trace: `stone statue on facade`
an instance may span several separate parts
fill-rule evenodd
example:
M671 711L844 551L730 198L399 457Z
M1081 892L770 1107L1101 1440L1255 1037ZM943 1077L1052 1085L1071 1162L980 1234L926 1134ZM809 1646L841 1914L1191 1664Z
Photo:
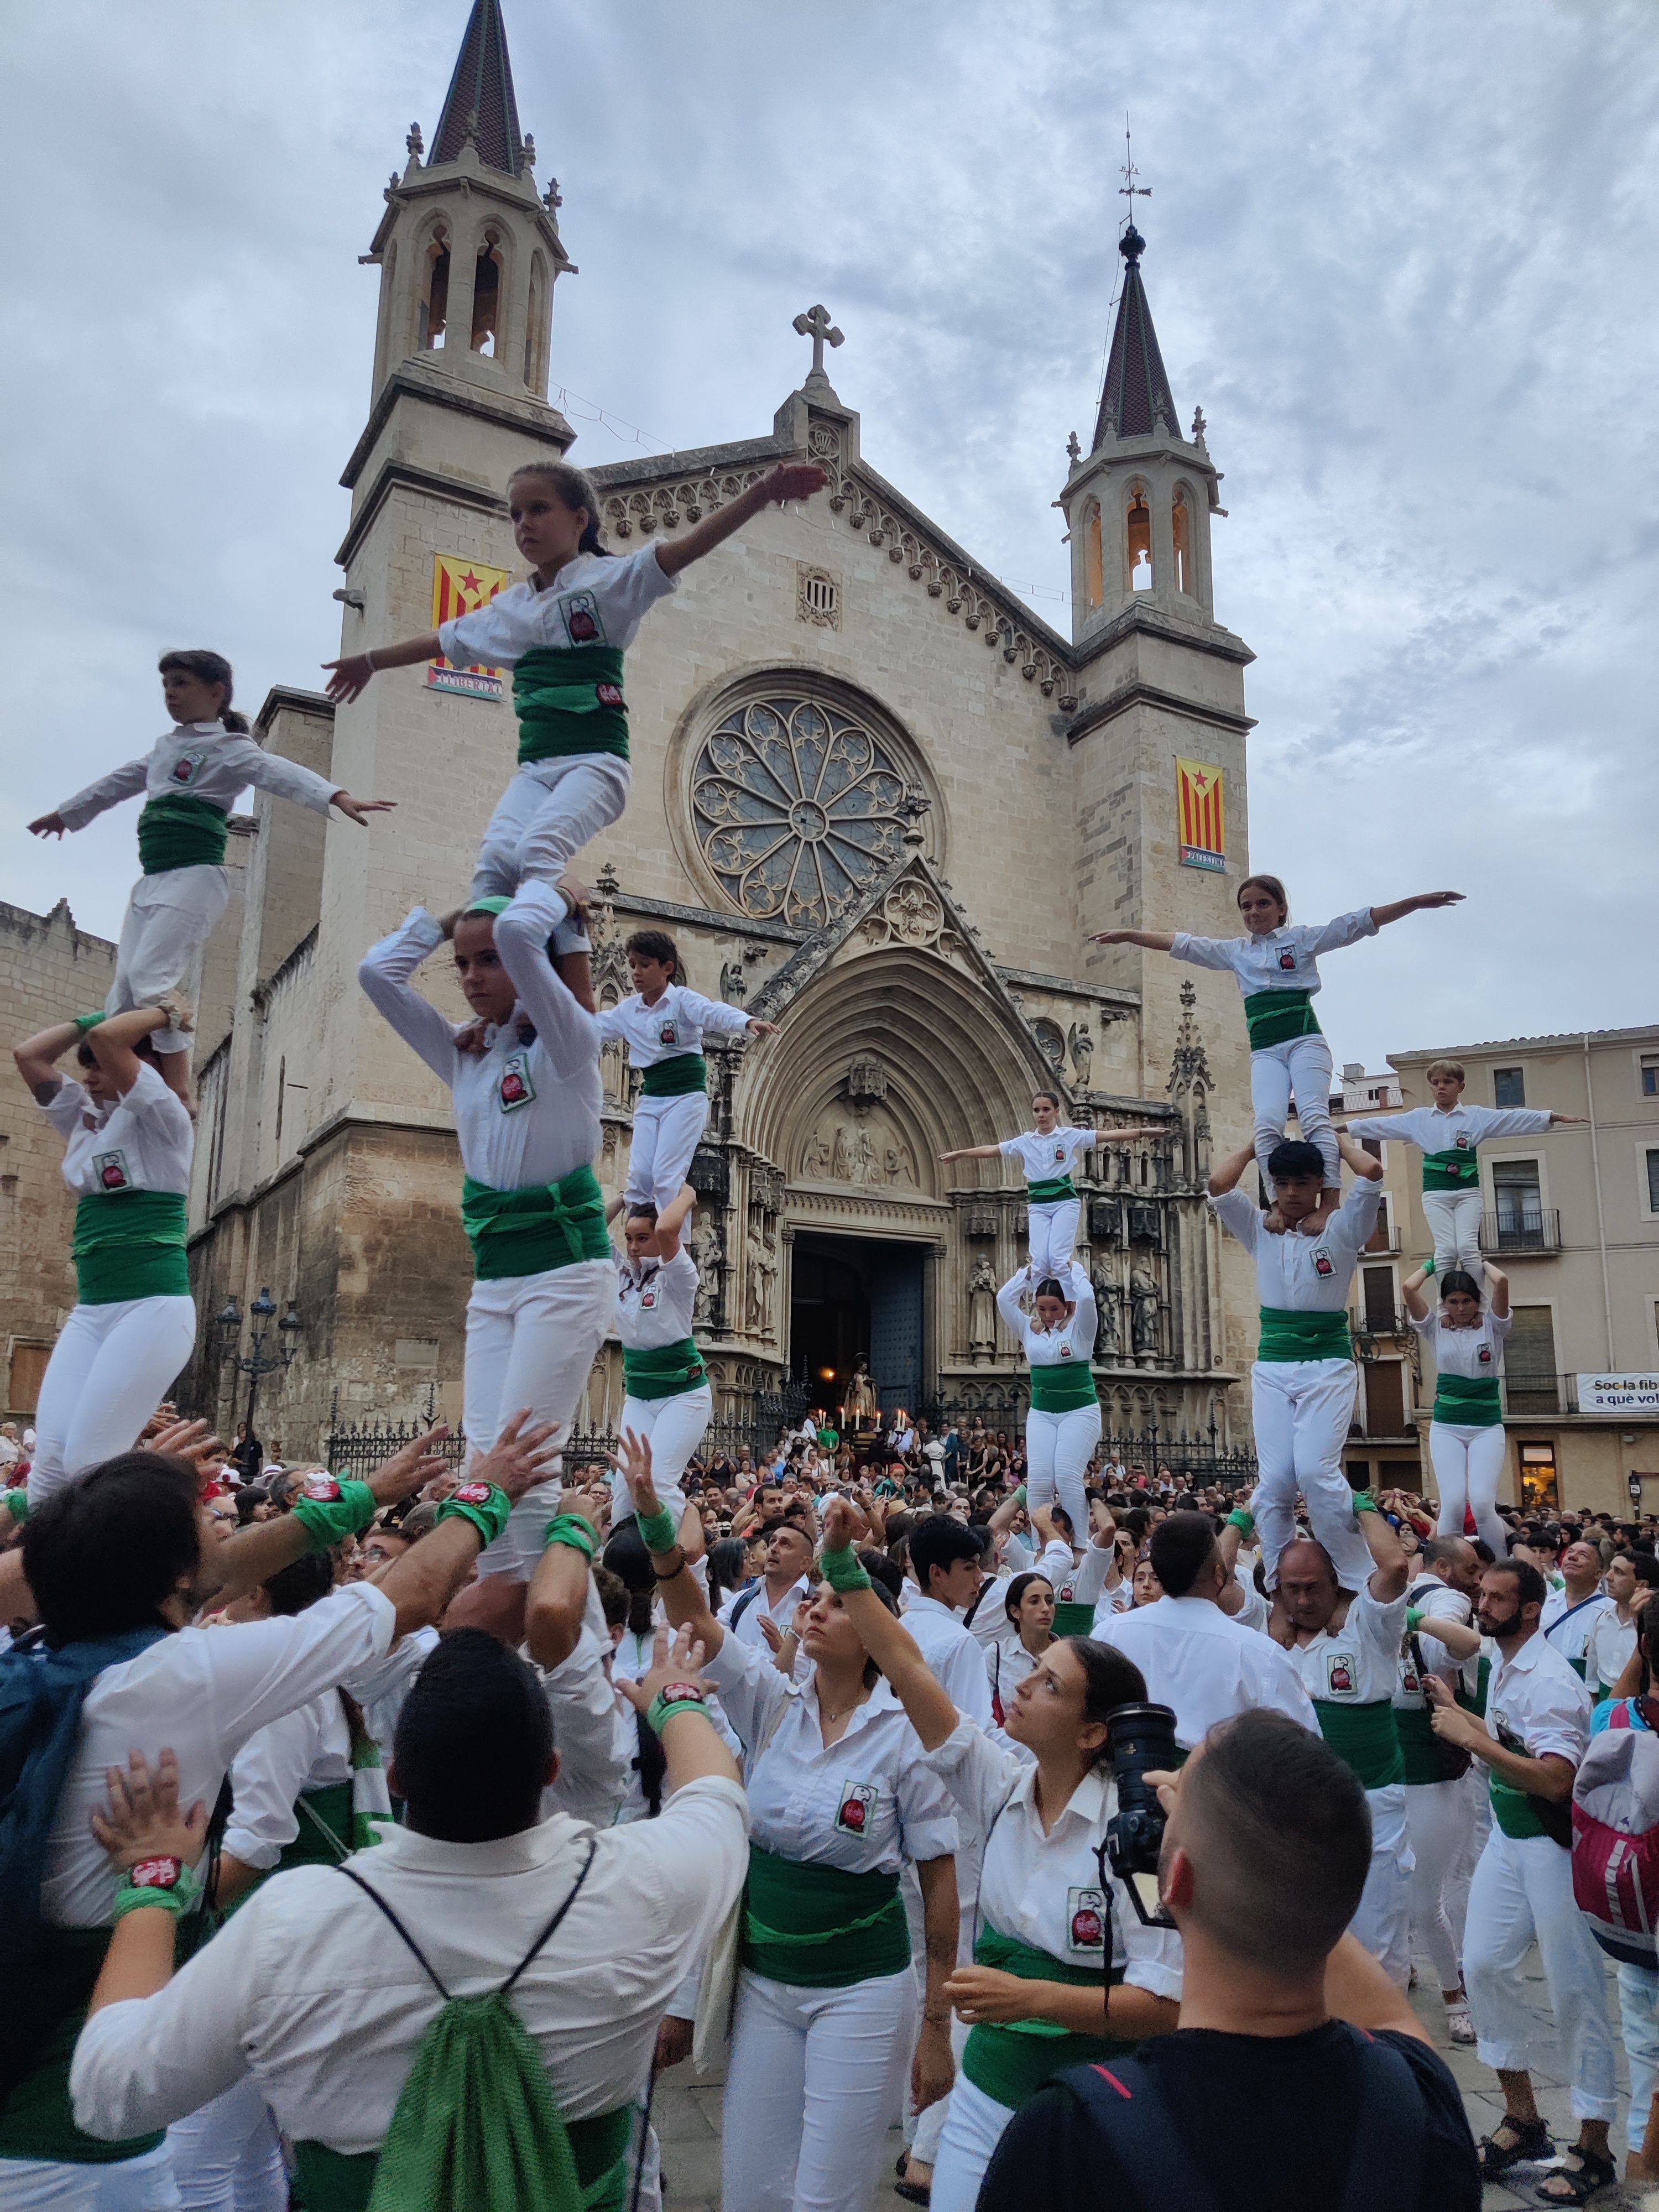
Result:
M976 1363L994 1357L995 1347L995 1308L996 1277L988 1257L981 1255L968 1282L969 1352Z
M1133 1349L1137 1356L1155 1354L1158 1347L1158 1286L1153 1276L1142 1267L1133 1268L1130 1281L1131 1325Z

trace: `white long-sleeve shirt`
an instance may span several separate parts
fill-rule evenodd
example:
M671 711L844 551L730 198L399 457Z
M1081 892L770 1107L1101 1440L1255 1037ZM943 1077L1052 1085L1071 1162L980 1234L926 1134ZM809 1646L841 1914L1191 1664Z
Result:
M1255 1705L1275 1710L1317 1733L1317 1717L1299 1674L1288 1655L1270 1638L1229 1617L1208 1599L1165 1596L1096 1625L1096 1632L1139 1667L1146 1682L1148 1699L1174 1708L1177 1741L1190 1748L1216 1723Z
M360 966L358 980L377 1010L451 1091L461 1157L467 1175L494 1190L513 1190L555 1182L592 1160L600 1143L602 1095L596 1021L559 979L546 952L547 941L568 909L556 890L529 879L495 922L495 947L518 994L519 1009L535 1027L534 1041L524 1043L516 1018L486 1031L484 1052L476 1055L457 1050L457 1029L408 980L443 940L441 925L423 907L415 908L398 929L371 948Z
M655 1004L648 1006L637 992L596 1017L602 1043L621 1039L627 1044L629 1065L641 1070L665 1060L701 1053L704 1033L738 1034L745 1030L750 1017L738 1006L711 1000L680 984L669 984Z
M1287 924L1265 935L1217 939L1176 933L1170 949L1173 957L1200 966L1234 971L1245 999L1266 991L1297 990L1316 994L1322 987L1316 963L1319 954L1346 946L1378 932L1370 907L1339 916L1322 926Z
M907 1583L902 1614L903 1625L921 1650L922 1656L957 1708L983 1728L991 1725L991 1709L981 1644L952 1609Z
M1274 1310L1303 1312L1338 1312L1346 1310L1352 1276L1365 1244L1375 1231L1382 1194L1382 1178L1358 1177L1352 1183L1337 1209L1316 1236L1294 1228L1276 1234L1263 1228L1261 1212L1247 1193L1236 1189L1211 1198L1209 1203L1224 1226L1254 1258L1261 1306Z
M565 564L544 589L526 580L508 586L475 611L440 624L439 636L443 654L454 665L511 667L532 649L568 650L593 644L626 650L650 606L678 589L678 580L663 571L653 544L628 556L578 555Z
M283 1850L298 1838L301 1819L295 1804L302 1792L352 1781L353 1771L349 1724L337 1691L331 1691L262 1729L240 1749L230 1769L234 1807L224 1838L224 1850L261 1872L276 1867Z
M158 739L148 755L131 761L85 787L57 809L69 830L79 830L106 810L141 793L151 799L170 794L197 798L228 813L240 793L251 785L326 815L340 786L296 763L266 751L246 735L228 732L221 721L179 724Z
M1026 1271L1022 1269L1003 1284L997 1292L997 1307L1006 1328L1020 1345L1030 1367L1086 1365L1091 1358L1097 1329L1097 1312L1093 1291L1086 1273L1073 1261L1060 1280L1075 1310L1069 1322L1047 1330L1021 1310L1018 1301L1021 1291L1031 1287Z
M187 1109L153 1066L142 1062L131 1089L111 1105L97 1105L80 1081L65 1077L42 1110L66 1142L62 1173L68 1188L78 1196L131 1188L185 1194L188 1193L195 1132Z
M1484 1307L1479 1322L1470 1328L1448 1326L1441 1311L1434 1309L1423 1321L1412 1320L1410 1325L1431 1352L1437 1373L1482 1380L1497 1376L1501 1372L1503 1344L1512 1326L1513 1315L1498 1316Z
M1058 1126L1046 1133L1034 1131L1000 1142L999 1150L1003 1156L1018 1159L1028 1182L1051 1181L1071 1176L1078 1162L1097 1141L1096 1131L1068 1126Z
M1354 1139L1403 1140L1414 1144L1425 1153L1455 1150L1473 1151L1482 1140L1538 1134L1550 1128L1553 1117L1547 1109L1494 1109L1460 1103L1448 1112L1437 1105L1349 1121L1346 1133Z
M678 1343L690 1336L698 1285L696 1264L683 1249L665 1263L651 1259L636 1263L624 1256L618 1259L618 1288L616 1327L619 1340L626 1348L637 1351L652 1350Z

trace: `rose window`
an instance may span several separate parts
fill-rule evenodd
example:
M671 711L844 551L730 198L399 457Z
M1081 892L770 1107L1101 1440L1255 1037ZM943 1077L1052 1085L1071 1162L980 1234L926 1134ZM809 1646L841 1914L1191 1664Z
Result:
M703 742L695 760L691 789L694 826L701 852L723 890L744 915L811 929L833 921L901 857L908 821L925 807L881 741L847 714L817 702L780 696L734 708Z

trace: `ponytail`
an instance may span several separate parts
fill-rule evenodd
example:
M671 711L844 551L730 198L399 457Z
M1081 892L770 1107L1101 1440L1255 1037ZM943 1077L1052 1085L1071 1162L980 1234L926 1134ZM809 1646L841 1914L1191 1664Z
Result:
M222 687L223 696L218 718L228 732L246 734L250 727L245 715L231 710L234 675L230 663L216 652L203 649L174 649L162 653L158 662L158 673L175 670L194 676L207 683Z

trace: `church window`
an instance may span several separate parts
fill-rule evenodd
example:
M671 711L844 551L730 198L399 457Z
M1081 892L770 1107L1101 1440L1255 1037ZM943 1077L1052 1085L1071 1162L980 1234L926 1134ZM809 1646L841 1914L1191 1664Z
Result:
M817 567L798 563L798 618L819 627L839 629L841 626L839 588L836 578L827 570Z
M1127 516L1127 547L1131 590L1137 591L1152 589L1153 580L1151 544L1151 515L1145 493L1137 491L1131 500Z
M441 231L435 233L428 248L419 316L418 343L421 349L441 348L445 339L450 270L450 255L447 234Z
M1182 594L1194 595L1192 544L1192 516L1184 489L1177 488L1174 495L1172 507L1172 526L1176 588Z
M784 691L732 707L696 750L691 777L692 823L698 846L721 890L743 914L810 928L831 923L899 859L913 807L905 775L889 744L851 714L825 702Z
M547 377L547 354L549 316L545 263L539 252L532 258L530 276L525 373L526 386L534 392L545 393Z
M1084 520L1084 538L1086 605L1092 609L1103 605L1104 594L1103 550L1102 515L1098 503L1091 500L1086 506Z
M499 235L493 231L486 234L480 247L475 268L471 349L493 357L499 350L501 279L501 265Z

